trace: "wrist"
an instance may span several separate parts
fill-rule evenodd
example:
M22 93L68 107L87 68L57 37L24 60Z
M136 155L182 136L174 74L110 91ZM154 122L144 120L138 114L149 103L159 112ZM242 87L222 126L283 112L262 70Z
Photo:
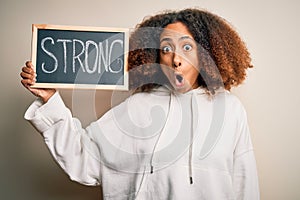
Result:
M43 103L47 103L50 98L55 94L56 90L54 89L49 89L46 93L45 91L45 95L41 96L40 97L43 102Z

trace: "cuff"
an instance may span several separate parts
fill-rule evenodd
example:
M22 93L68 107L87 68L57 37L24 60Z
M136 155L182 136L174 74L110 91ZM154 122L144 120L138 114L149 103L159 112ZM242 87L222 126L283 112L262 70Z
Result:
M67 109L61 97L57 91L44 105L40 99L35 100L29 107L25 113L24 118L30 122L38 131L42 133L48 129L54 124L64 118L66 112L65 110Z

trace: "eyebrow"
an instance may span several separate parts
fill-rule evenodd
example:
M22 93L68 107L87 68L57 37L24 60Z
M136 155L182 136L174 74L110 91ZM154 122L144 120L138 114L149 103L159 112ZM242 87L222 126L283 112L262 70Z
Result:
M186 40L184 39L195 40L193 39L189 36L183 36L178 39L180 40ZM166 41L172 41L172 39L167 37L163 38L159 41L161 42Z

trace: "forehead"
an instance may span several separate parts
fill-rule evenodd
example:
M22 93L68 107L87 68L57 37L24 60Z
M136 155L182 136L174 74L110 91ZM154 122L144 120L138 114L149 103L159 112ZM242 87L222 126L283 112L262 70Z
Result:
M165 27L160 37L161 39L166 38L179 38L183 36L190 36L188 37L193 38L192 34L191 34L186 25L181 22L176 22L171 24L170 24Z

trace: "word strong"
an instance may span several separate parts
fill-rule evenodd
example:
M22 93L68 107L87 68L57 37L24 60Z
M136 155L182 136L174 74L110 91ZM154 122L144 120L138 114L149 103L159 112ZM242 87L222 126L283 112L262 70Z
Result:
M36 87L56 87L60 88L71 87L90 87L98 89L116 89L127 90L128 84L128 80L126 60L126 53L128 50L128 29L85 27L69 27L50 25L33 25L32 60L36 67L37 79Z
M114 58L113 53L117 52L118 50L123 48L123 41L119 39L115 39L109 44L107 39L103 42L96 43L95 41L91 40L84 41L77 39L57 39L56 43L52 37L46 37L41 40L41 48L45 54L52 58L54 63L48 63L48 67L45 61L41 63L41 68L44 73L54 73L58 68L58 66L63 66L63 72L65 73L69 72L76 73L76 62L78 63L82 71L91 74L96 72L100 74L103 68L107 72L114 73L118 73L122 71L123 65L123 61L120 57ZM57 48L62 48L63 50L57 52L63 53L63 59L59 60L60 56L55 56L55 52L51 52L51 48L47 48L47 43L53 45L57 45ZM67 63L70 61L69 56L71 56L71 61L73 62ZM112 66L114 60L116 66ZM72 70L67 70L69 68ZM71 52L71 54L67 52Z

